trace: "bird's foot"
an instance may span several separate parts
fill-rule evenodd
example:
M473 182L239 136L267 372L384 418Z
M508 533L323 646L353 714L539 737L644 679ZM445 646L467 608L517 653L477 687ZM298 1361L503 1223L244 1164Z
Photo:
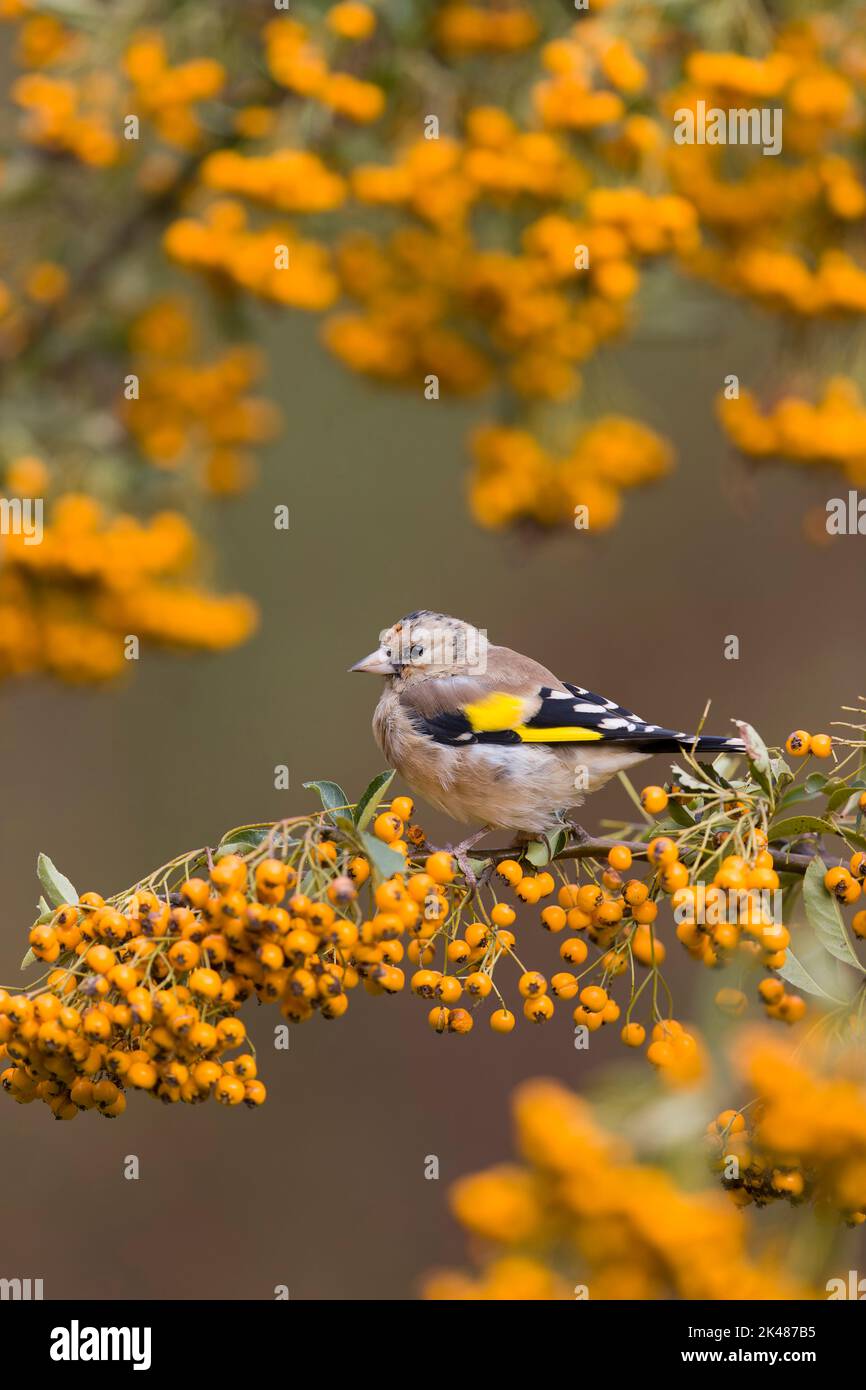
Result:
M475 891L480 887L489 875L492 869L492 863L484 868L480 876L475 871L469 859L468 851L485 835L491 830L491 826L484 826L456 845L447 846L444 851L452 855L466 881L468 887ZM431 852L436 852L435 848L430 846Z
M569 819L565 821L565 826L568 830L577 844L581 844L588 841L592 838L586 830L577 822Z

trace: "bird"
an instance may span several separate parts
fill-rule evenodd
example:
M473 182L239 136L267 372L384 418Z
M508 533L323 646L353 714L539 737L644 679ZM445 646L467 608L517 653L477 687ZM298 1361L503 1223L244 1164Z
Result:
M458 822L480 827L452 850L462 864L468 848L492 829L510 830L517 840L532 840L566 826L585 839L586 833L568 814L616 774L655 754L691 750L698 753L744 753L745 745L739 738L692 734L649 723L621 705L582 686L561 680L535 659L488 641L486 631L462 620L428 610L415 610L381 632L378 647L349 670L384 677L384 686L373 716L373 734L385 758L417 795Z

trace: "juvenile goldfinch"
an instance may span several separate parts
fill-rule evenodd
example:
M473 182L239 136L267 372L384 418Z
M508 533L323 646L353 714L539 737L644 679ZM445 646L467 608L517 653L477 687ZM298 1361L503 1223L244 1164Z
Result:
M744 752L741 739L686 734L651 724L613 701L561 680L533 659L509 649L489 644L483 632L464 621L428 611L415 611L382 633L379 648L350 669L386 678L373 718L374 735L385 757L418 795L456 820L484 826L472 839L496 826L529 838L562 825L567 812L619 771L656 754L693 748L698 752Z

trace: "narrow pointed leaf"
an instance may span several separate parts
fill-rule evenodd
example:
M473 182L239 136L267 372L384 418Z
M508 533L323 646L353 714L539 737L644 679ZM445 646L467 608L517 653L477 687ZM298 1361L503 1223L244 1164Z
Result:
M320 797L324 808L328 811L347 808L350 804L348 797L342 788L334 782L327 780L304 782L304 788L316 790Z
M406 869L406 861L403 855L391 849L376 837L367 832L362 832L361 837L365 852L374 867L382 877L387 878Z
M56 867L48 856L40 853L37 862L37 870L38 876L50 906L57 907L67 903L76 904L79 900L78 892L71 883Z
M373 817L386 792L394 779L395 773L394 769L388 769L374 778L369 784L362 795L358 803L355 814L355 825L362 830L367 826Z

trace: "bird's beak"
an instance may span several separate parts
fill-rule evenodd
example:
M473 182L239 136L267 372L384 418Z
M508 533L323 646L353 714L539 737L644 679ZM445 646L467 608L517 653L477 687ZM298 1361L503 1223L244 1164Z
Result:
M396 667L383 649L379 648L350 668L350 672L361 672L383 676L393 676L396 672Z

